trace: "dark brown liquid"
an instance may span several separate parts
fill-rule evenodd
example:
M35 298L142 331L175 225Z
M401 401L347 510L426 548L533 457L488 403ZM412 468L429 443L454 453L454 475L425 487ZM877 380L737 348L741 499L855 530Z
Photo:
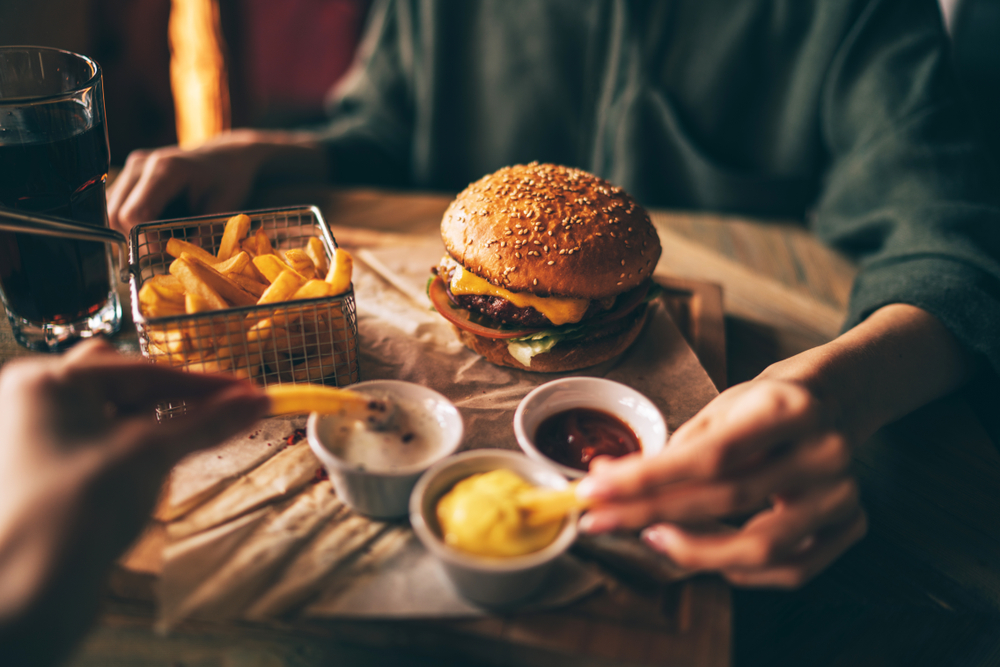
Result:
M0 280L10 308L19 316L33 322L66 323L76 321L98 311L105 301L110 290L106 248L104 243L0 232ZM103 123L81 133L59 141L7 145L0 136L0 205L25 212L37 212L69 219L93 226L106 226L105 180L109 164L106 138Z
M551 415L541 423L535 434L534 444L544 455L565 466L586 471L592 459L598 456L617 457L640 450L639 440L631 428L615 416L602 411L585 408L575 408Z

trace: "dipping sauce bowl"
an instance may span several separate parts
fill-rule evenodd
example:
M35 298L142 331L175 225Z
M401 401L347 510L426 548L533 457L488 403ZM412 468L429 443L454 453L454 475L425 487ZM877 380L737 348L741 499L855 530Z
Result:
M340 499L357 512L376 518L394 518L404 516L408 513L410 493L421 474L437 462L455 452L462 441L463 423L457 408L442 395L421 385L396 380L378 380L355 384L350 389L393 401L396 410L387 431L368 430L362 423L333 415L311 414L307 423L307 437L311 449L324 466Z
M540 427L549 418L570 410L586 409L605 413L623 423L636 437L643 456L653 456L661 451L666 444L668 431L663 415L651 401L639 392L623 384L602 378L574 377L555 380L537 387L522 400L515 412L513 423L516 438L521 449L531 458L554 467L567 477L575 479L586 475L586 471L553 459L540 449L537 439Z
M563 490L568 484L565 478L549 466L529 459L519 452L496 449L480 449L461 453L438 463L423 475L414 488L410 500L410 519L414 532L423 544L443 565L448 576L460 594L468 600L485 607L506 607L526 600L540 589L555 560L568 549L576 537L576 513L569 515L553 542L539 550L524 555L500 557L480 556L455 549L444 542L437 518L438 501L459 482L473 475L503 468L511 470L533 485Z

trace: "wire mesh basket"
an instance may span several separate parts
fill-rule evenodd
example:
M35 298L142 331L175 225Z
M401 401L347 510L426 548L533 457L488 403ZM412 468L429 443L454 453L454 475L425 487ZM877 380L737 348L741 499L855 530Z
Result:
M288 301L188 314L154 317L142 312L139 293L144 283L155 275L167 275L173 258L164 248L171 237L188 242L213 254L217 253L229 215L212 215L140 224L131 231L129 259L131 273L130 284L134 320L143 356L153 362L193 371L235 374L263 386L286 383L318 383L341 386L359 381L357 320L353 289L336 296ZM337 242L316 206L248 211L251 236L261 229L276 250L302 249L313 237L320 239L328 262L332 261ZM184 406L161 406L160 412L174 412Z

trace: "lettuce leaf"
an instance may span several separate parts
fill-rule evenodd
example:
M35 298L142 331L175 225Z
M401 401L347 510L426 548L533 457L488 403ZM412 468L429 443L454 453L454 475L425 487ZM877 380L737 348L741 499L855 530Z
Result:
M508 351L511 356L526 367L530 367L531 359L535 356L549 351L558 343L585 337L592 327L590 323L570 324L543 330L524 336L508 339ZM664 291L654 281L642 303L646 303L657 298Z

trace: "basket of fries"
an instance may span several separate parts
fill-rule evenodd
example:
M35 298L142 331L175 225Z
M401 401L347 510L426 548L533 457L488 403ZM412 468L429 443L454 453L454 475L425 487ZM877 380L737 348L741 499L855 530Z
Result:
M300 207L250 211L244 214L204 216L140 224L132 229L130 243L130 285L134 319L142 352L150 361L192 371L231 373L264 386L287 383L318 383L341 386L359 381L356 309L351 279L352 263L349 253L337 249L335 240L317 207Z

